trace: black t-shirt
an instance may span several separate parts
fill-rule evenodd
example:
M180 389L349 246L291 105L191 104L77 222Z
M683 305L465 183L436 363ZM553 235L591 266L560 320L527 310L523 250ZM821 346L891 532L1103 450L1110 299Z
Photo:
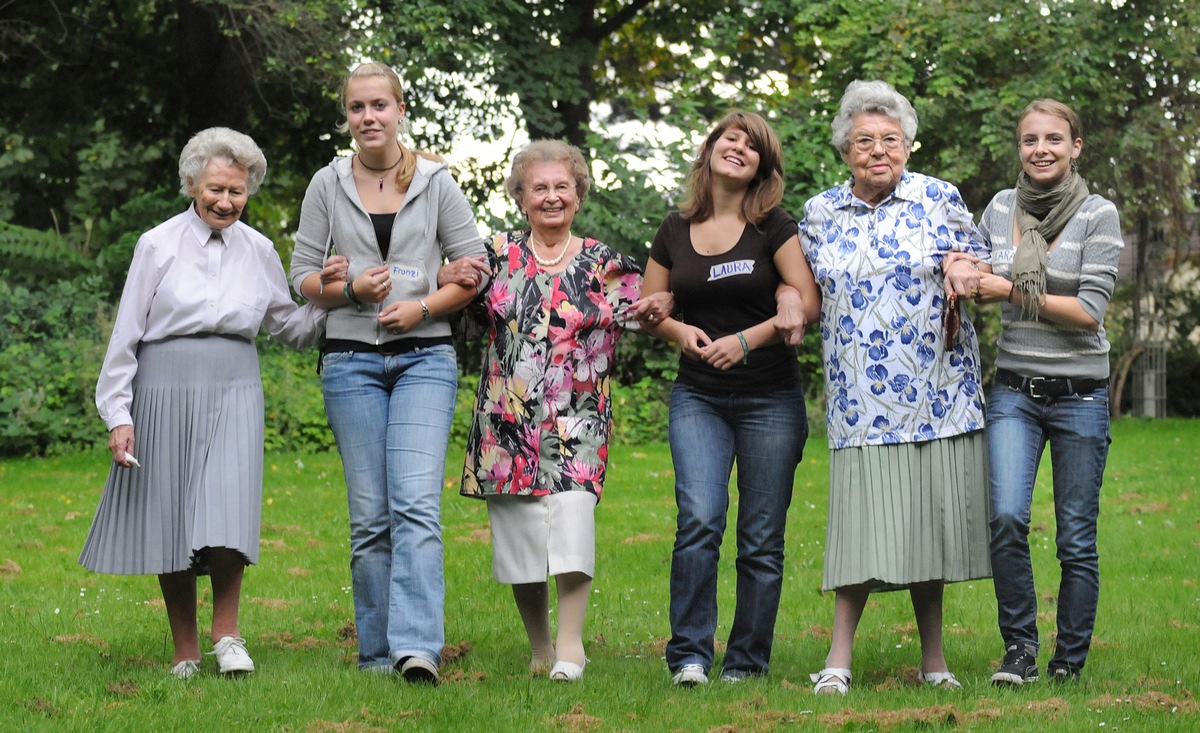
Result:
M772 210L758 227L747 223L738 242L727 252L712 256L700 255L692 246L689 221L675 211L663 221L651 246L650 257L670 271L669 285L676 302L675 318L701 329L713 340L744 330L774 317L776 313L775 291L782 278L774 264L774 255L785 242L797 235L797 226L792 216L779 206ZM794 348L779 342L750 351L747 364L737 364L726 372L681 354L678 372L679 381L702 390L719 393L748 393L772 391L795 386L799 381L799 371Z

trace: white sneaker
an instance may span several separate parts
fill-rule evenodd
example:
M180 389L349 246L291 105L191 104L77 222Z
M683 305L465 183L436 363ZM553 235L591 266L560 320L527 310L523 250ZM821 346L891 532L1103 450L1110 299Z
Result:
M214 651L210 653L216 656L220 674L243 674L253 672L255 668L254 664L245 647L245 640L240 637L227 636L219 639L214 646Z
M676 686L687 687L708 684L709 680L706 672L703 666L699 664L686 664L679 669L672 678L672 684Z

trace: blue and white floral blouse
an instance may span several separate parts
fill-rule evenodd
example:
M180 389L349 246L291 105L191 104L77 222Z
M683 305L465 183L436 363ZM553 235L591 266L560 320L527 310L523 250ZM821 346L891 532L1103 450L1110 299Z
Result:
M950 437L983 428L983 400L976 334L965 310L954 348L947 351L943 315L945 304L942 263L947 251L967 251L987 262L990 254L955 186L930 176L905 171L894 193L874 208L851 194L851 181L814 197L805 205L805 218L799 226L800 241L823 297L820 323L824 360L829 448L918 442Z

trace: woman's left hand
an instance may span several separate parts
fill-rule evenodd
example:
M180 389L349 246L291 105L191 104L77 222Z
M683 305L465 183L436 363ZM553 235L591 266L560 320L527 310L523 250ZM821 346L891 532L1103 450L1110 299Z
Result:
M638 299L630 306L628 314L632 318L639 321L645 321L652 324L661 323L672 314L674 307L674 301L673 294L668 291L660 291Z
M736 335L727 335L714 341L700 349L700 355L703 361L720 370L727 370L742 362L746 355L740 340Z
M422 322L424 312L419 302L415 301L398 301L390 304L382 309L377 318L379 323L386 328L387 332L391 334L401 334L407 332Z

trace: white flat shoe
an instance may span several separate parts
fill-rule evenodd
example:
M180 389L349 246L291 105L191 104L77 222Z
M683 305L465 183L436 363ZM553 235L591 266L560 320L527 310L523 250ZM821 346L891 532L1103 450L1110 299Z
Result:
M573 682L581 680L584 672L584 665L579 665L572 663L563 661L559 661L554 664L549 673L549 678L554 681L567 682Z
M930 686L948 689L962 689L962 685L956 678L954 674L949 672L930 672L932 673L919 672L919 678L921 682Z
M810 679L815 683L814 694L822 695L831 694L838 694L845 695L849 689L852 675L850 670L845 668L826 668L817 673L810 675Z

